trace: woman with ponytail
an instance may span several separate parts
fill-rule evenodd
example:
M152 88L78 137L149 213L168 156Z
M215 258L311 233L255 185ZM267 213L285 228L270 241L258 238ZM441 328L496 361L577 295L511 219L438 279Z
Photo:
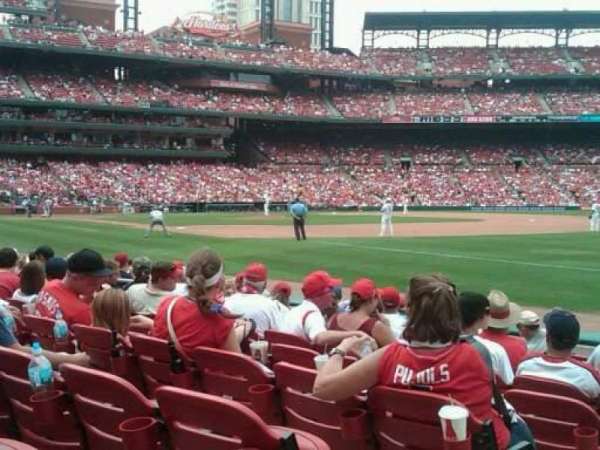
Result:
M210 249L204 249L193 254L186 265L185 273L188 290L188 295L178 295L165 297L159 304L154 321L154 326L151 334L156 337L172 341L180 352L189 355L194 348L202 346L220 349L235 352L241 352L237 334L235 317L228 314L222 307L224 281L223 262L220 256Z

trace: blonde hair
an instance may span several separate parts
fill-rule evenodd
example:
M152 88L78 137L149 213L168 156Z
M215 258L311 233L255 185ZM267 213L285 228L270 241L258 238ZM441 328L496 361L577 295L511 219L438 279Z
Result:
M205 313L209 312L212 301L206 296L209 290L219 285L206 287L206 280L211 278L220 271L222 264L222 259L215 251L208 249L204 249L194 253L190 258L186 266L186 279L188 284L189 298L195 301L201 312Z
M126 293L122 289L109 288L99 292L95 297L92 303L92 322L93 326L105 328L118 333L124 335L128 332L131 313L130 303Z

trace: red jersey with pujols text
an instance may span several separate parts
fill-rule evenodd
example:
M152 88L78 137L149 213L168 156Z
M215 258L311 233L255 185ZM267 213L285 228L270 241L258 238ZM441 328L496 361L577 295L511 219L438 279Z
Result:
M507 449L510 439L509 432L498 413L492 407L492 390L489 370L476 349L467 343L459 343L436 349L411 347L395 342L388 347L380 361L378 380L379 385L401 388L407 388L416 385L429 388L432 393L449 396L466 406L474 417L480 420L492 419L500 449Z
M61 311L64 319L70 327L75 324L80 324L90 326L92 321L90 305L82 299L74 292L67 287L62 280L53 280L47 282L39 294L36 303L36 311L39 316L55 319L59 307Z

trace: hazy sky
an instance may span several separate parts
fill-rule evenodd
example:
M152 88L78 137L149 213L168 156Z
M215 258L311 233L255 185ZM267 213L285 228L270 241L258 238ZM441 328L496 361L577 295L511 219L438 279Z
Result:
M600 10L600 0L487 0L482 8L482 2L471 0L424 0L409 2L398 0L336 0L335 31L335 45L339 47L347 47L356 52L360 51L362 25L365 12L388 11L392 12L411 11L477 11L482 9L492 11L513 10ZM143 13L140 18L143 30L149 31L170 23L178 16L182 16L189 12L210 10L210 0L140 0L140 7Z

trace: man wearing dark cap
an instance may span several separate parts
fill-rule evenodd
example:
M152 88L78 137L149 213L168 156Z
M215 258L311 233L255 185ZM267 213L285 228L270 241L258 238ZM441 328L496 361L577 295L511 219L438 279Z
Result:
M55 253L53 249L47 245L43 245L36 248L33 253L35 259L45 264L46 261L53 257L54 257Z
M36 304L36 311L40 316L54 319L58 310L62 311L63 317L69 326L76 324L91 325L91 310L90 306L94 293L99 290L107 277L113 272L105 266L105 261L98 252L88 249L83 249L69 257L67 261L67 274L63 280L55 280L48 282L40 292Z
M600 375L589 365L572 358L572 353L579 341L580 325L575 315L568 311L556 308L546 314L543 319L546 329L547 351L541 355L534 355L527 358L519 365L516 374L550 379L573 385L594 402L600 397Z

